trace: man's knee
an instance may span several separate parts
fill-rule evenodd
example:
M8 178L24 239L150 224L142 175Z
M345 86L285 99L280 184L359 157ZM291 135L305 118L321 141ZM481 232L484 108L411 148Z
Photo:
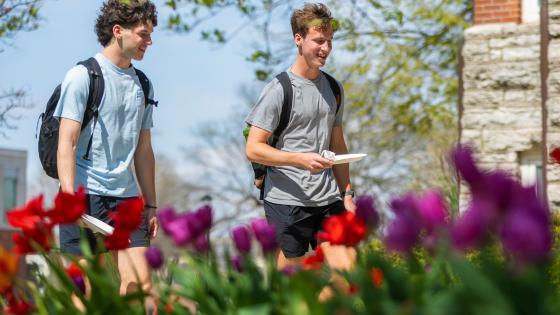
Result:
M151 291L153 286L151 280L146 278L142 279L130 279L124 278L126 279L121 279L121 293L124 294L130 293L137 292L141 290L143 292L149 292Z

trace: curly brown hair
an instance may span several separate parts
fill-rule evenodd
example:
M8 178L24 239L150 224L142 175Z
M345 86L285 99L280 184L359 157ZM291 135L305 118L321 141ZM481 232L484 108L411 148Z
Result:
M302 9L295 10L291 17L291 24L293 35L299 34L304 38L307 34L309 29L316 27L323 29L331 29L336 32L335 22L336 22L327 6L321 3L306 3Z
M125 28L131 28L140 23L145 23L150 21L154 27L157 26L157 12L154 4L148 0L109 0L104 2L96 22L95 29L99 43L105 47L110 43L113 36L113 25L120 25Z

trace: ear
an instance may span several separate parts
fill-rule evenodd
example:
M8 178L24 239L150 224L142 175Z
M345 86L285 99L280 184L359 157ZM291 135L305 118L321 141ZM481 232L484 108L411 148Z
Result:
M301 35L302 34L296 33L294 36L294 41L296 45L296 46L301 47L303 43L304 39Z
M114 39L120 40L122 38L123 28L121 25L115 24L112 29Z

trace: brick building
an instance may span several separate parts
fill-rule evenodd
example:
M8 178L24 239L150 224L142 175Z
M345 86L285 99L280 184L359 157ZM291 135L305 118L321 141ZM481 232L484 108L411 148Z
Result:
M560 145L560 0L474 0L474 25L465 31L462 53L459 114L461 142L472 144L477 152L477 157L483 167L505 169L519 177L524 184L536 184L538 193L556 210L560 210L560 169L548 165L547 154L549 148Z

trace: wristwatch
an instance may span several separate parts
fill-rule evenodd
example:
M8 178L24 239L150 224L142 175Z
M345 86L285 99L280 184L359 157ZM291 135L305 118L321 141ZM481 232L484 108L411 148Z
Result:
M355 195L355 192L352 190L348 190L346 191L341 193L341 197L344 198L346 196L351 196L353 199Z

